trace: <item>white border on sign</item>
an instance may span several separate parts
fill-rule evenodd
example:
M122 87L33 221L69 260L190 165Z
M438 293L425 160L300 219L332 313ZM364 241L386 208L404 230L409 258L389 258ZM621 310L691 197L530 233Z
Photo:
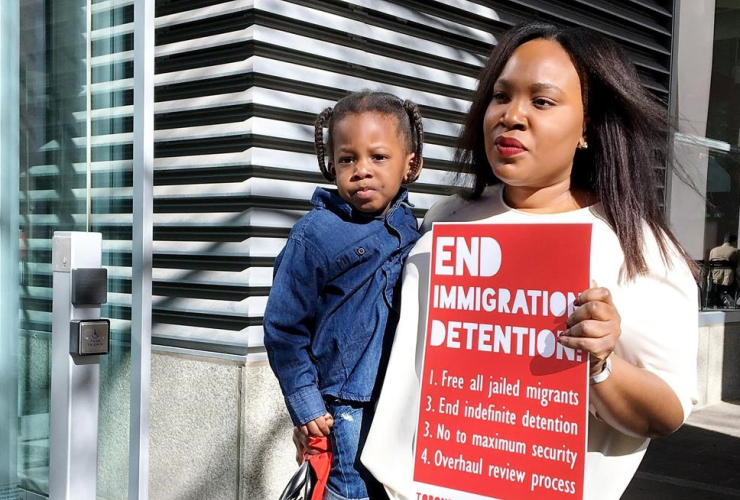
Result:
M460 491L438 486L430 485L423 483L414 482L412 493L416 493L416 497L412 496L410 500L502 500L495 497L489 496L482 496L477 494ZM422 495L427 495L430 497L425 499Z
M415 434L413 449L412 476L413 493L431 495L431 500L442 495L450 497L438 500L502 500L495 497L479 495L472 493L455 490L439 486L430 485L413 481L416 465L416 456L418 441ZM432 245L430 252L430 266L426 293L427 301L429 301L431 294L432 271L434 263L434 231L437 226L456 225L522 225L521 222L500 222L495 223L476 221L466 221L462 222L433 222L431 231ZM584 459L584 477L582 498L585 498L585 489L588 453L588 443L590 400L590 391L588 387L589 370L587 361L584 366L586 385L586 402L584 406L585 416L585 434L584 447L582 451ZM419 390L415 432L418 430L421 416L421 390L424 383L424 371L427 346L424 340L423 345ZM591 236L589 240L589 255L593 250L593 243L594 225L590 222L540 222L536 224L565 225L591 225ZM424 326L423 335L427 336L429 315L429 304L424 319ZM593 283L592 268L589 261L589 285ZM413 498L409 500L424 500L423 497Z

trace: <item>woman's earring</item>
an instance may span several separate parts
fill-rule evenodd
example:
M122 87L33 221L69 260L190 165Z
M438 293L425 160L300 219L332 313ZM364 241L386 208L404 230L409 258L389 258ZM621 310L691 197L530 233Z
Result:
M579 148L577 149L586 149L588 148L588 144L586 140L584 139L582 139L579 143L577 147Z

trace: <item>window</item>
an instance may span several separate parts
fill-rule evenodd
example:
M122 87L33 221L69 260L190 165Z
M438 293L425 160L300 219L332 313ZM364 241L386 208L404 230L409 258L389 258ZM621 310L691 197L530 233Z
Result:
M676 75L676 114L680 132L676 137L677 160L690 176L699 193L691 193L688 187L675 185L672 195L671 219L681 240L701 265L701 308L706 309L740 309L740 288L738 284L738 261L737 240L740 212L740 3L728 0L713 2L697 2L681 7ZM711 39L706 33L714 33Z

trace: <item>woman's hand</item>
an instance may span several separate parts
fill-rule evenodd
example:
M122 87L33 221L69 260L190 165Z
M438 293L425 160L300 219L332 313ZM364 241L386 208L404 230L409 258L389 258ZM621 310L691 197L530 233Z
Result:
M568 329L558 339L561 344L570 348L583 350L590 354L590 367L591 377L602 371L607 358L613 351L621 334L621 318L613 303L611 294L607 288L598 287L596 282L592 282L593 287L581 293L575 302L576 309L567 319Z
M683 411L680 401L674 392L664 381L654 374L636 366L615 355L612 359L611 377L601 383L590 386L589 397L598 417L611 426L625 434L640 437L655 437L668 435L680 426L683 420ZM577 307L567 320L568 329L558 340L564 346L589 352L591 377L603 372L605 361L614 350L621 333L621 318L614 305L608 288L599 288L594 281L593 287L581 293L575 303Z

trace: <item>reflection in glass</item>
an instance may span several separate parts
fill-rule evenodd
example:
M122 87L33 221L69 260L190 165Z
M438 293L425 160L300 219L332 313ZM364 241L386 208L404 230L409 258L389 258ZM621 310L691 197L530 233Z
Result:
M109 299L101 315L112 319L113 334L112 353L101 358L98 495L109 499L126 498L128 465L129 378L128 320L130 316L131 170L133 6L129 0L93 1L88 25L87 0L22 0L20 14L20 232L21 236L19 410L18 467L21 488L35 493L48 494L50 354L52 295L51 240L55 230L85 231L90 216L91 230L103 233L103 264L109 271ZM92 27L90 70L92 82L88 112L88 26ZM88 119L90 123L90 163L88 159ZM88 193L93 201L88 215Z
M20 485L31 492L48 494L49 433L50 343L52 301L51 240L54 230L85 230L86 153L85 149L86 123L79 118L85 114L86 50L85 40L86 20L84 0L25 0L20 3L20 159L20 228L24 249L21 255L20 318L19 416L18 461Z
M133 6L130 1L94 2L92 19L91 100L91 191L92 199L91 230L103 234L103 264L108 270L108 303L102 307L102 316L110 319L112 334L111 353L101 359L101 373L99 442L98 495L110 500L127 498L130 400L130 319L132 210L133 54Z
M706 212L701 284L702 307L707 308L732 309L740 307L740 288L738 284L738 272L737 237L740 218L740 5L719 1L715 13L715 28L712 59L712 71L707 124L708 153L706 195Z

